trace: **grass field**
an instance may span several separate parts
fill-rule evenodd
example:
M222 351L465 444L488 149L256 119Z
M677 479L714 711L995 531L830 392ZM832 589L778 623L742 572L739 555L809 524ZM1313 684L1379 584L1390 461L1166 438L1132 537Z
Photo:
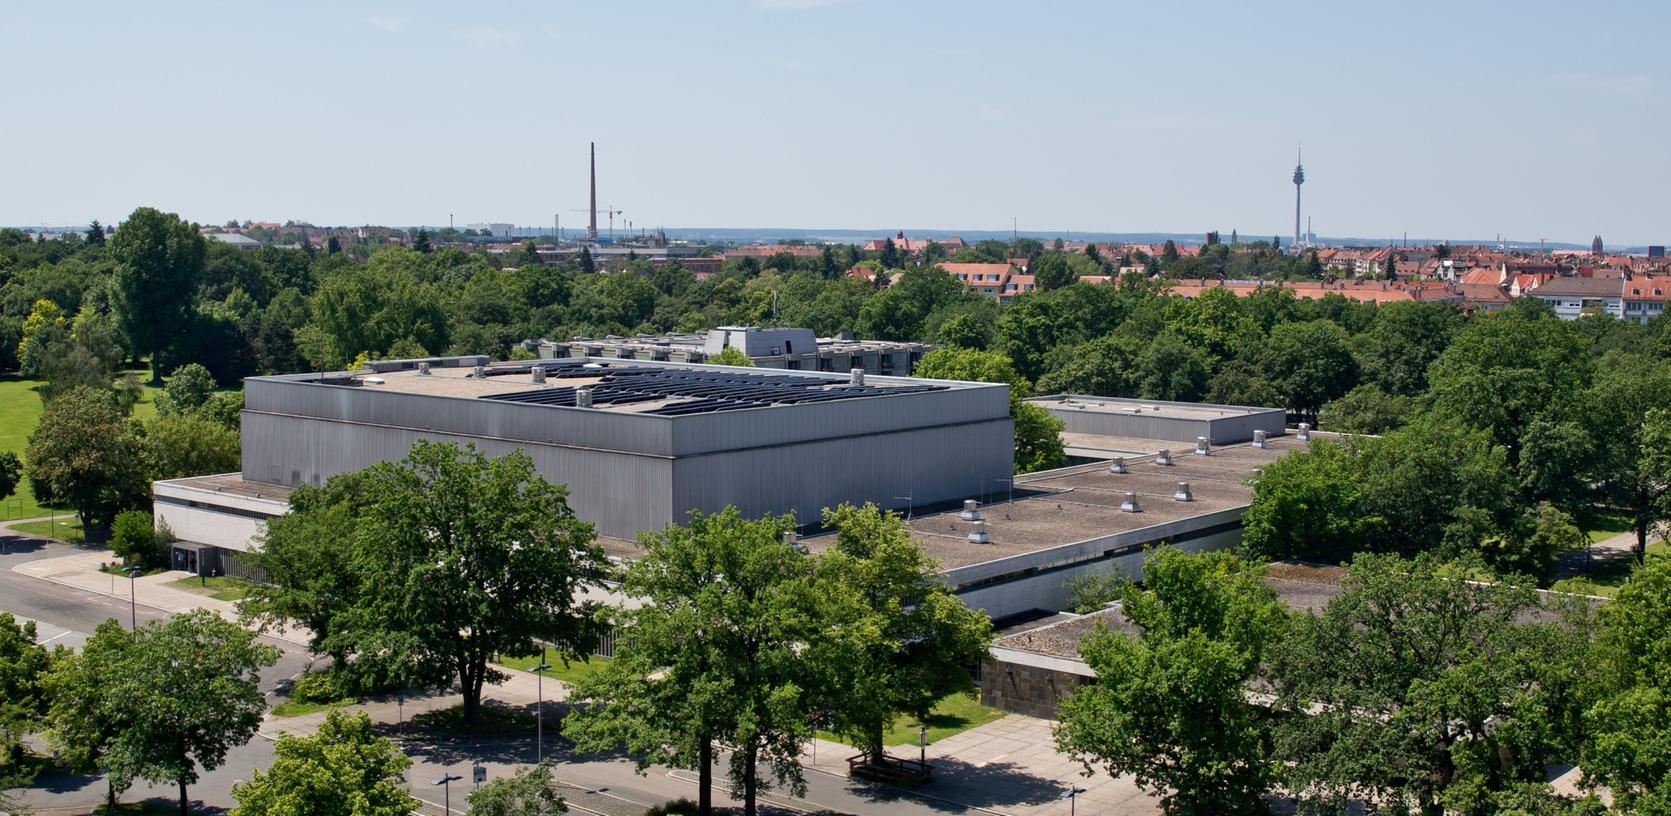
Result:
M572 684L600 670L610 662L609 658L594 656L587 662L572 662L566 667L562 665L560 660L554 655L549 655L547 659L552 667L543 673L547 678ZM497 662L503 666L516 670L527 671L540 663L539 657L521 658L502 658Z
M918 744L920 726L926 726L928 743L932 743L1004 717L1007 712L981 705L974 697L961 694L952 694L940 700L925 721L921 722L911 718L901 718L883 734L884 745L892 747ZM817 735L823 739L846 742L835 734L820 731Z
M1594 510L1581 514L1577 521L1580 528L1594 542L1599 542L1620 534L1633 531L1632 523L1629 517L1622 513L1599 510Z
M83 539L81 523L67 510L58 509L58 518L10 525L12 529L34 536L49 538L76 544L81 543ZM54 511L43 509L42 514ZM26 489L26 481L20 489Z
M274 717L283 718L299 716L336 707L355 705L358 701L350 697L339 700L327 702L300 702L288 700L273 707L270 712Z
M40 397L36 390L41 381L21 378L15 375L0 375L0 451L12 451L22 458L29 437L38 423L43 407ZM21 482L15 495L0 501L0 521L46 515L50 512L35 501L27 479ZM133 417L143 419L155 416L155 396L161 389L147 386L134 410ZM150 370L139 371L132 372L148 383Z
M223 601L237 601L242 599L249 593L245 583L240 579L223 576L212 576L208 577L187 577L170 582L170 586Z

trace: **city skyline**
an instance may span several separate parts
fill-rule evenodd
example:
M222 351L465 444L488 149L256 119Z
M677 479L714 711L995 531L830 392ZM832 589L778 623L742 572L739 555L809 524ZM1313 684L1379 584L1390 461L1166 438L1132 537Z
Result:
M1189 18L1167 9L1061 3L1046 17L1068 23L1012 31L992 9L922 3L895 8L864 1L762 0L705 8L643 3L625 10L507 3L482 12L439 5L337 7L304 4L283 17L236 7L205 16L185 8L7 8L0 16L17 43L0 60L10 75L48 78L0 143L14 161L0 223L66 225L118 220L137 205L157 206L208 224L231 218L341 224L432 224L489 221L580 226L587 195L587 143L598 143L598 200L638 226L882 230L898 225L973 231L1183 233L1219 229L1251 236L1286 234L1293 144L1306 143L1305 211L1318 235L1486 237L1582 244L1599 231L1614 246L1666 243L1653 192L1671 180L1671 162L1653 136L1671 122L1657 99L1671 56L1630 46L1627 33L1671 23L1671 10L1620 3L1584 9L1552 4L1347 10L1310 4L1272 13L1218 3ZM1445 23L1385 42L1384 34L1421 18ZM1583 70L1545 56L1584 43ZM1630 127L1610 127L1598 113L1625 117Z

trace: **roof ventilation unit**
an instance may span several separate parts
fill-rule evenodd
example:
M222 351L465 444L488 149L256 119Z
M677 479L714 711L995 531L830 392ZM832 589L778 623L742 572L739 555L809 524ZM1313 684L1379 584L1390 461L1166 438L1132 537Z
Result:
M1108 472L1112 474L1124 474L1128 473L1128 467L1124 457L1114 457L1110 462L1108 466Z
M972 499L964 500L962 512L960 514L961 519L967 521L981 521L982 517L978 501Z
M1176 501L1185 502L1189 502L1193 501L1193 495L1189 481L1179 481L1176 485L1175 493L1173 497Z
M591 388L580 388L575 390L575 406L581 408L593 408L593 394Z
M475 365L472 369L471 377L478 379L486 379L485 367L480 365Z
M1263 449L1267 448L1267 433L1263 430L1255 430L1252 443L1252 447L1256 449Z
M534 366L531 370L531 374L532 382L536 384L544 384L546 381L546 371L544 367L538 366Z
M1210 445L1206 436L1198 436L1196 442L1195 455L1204 456L1210 455Z
M1137 494L1131 491L1124 492L1123 500L1119 509L1123 512L1133 513L1141 512L1141 508L1138 501Z
M417 364L417 373L421 376L430 376L430 363L427 361L419 361Z
M852 368L850 371L850 385L857 386L863 386L865 383L865 370L862 368Z
M800 543L800 538L798 534L795 530L788 530L783 533L783 540L786 545L799 552L806 552L805 546Z
M1307 423L1301 422L1298 426L1298 431L1296 437L1297 441L1308 442L1311 437L1311 426Z
M967 535L967 540L973 543L990 543L990 538L985 521L979 520L975 521L971 530Z
M1164 466L1171 466L1176 464L1169 449L1162 449L1158 451L1153 464Z

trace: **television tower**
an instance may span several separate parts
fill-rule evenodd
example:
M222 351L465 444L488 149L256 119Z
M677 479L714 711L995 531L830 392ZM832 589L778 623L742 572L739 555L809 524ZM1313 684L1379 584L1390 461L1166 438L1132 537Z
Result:
M1293 246L1297 252L1301 245L1301 187L1305 180L1305 176L1300 152L1297 147L1297 162L1292 179L1296 189L1295 229Z

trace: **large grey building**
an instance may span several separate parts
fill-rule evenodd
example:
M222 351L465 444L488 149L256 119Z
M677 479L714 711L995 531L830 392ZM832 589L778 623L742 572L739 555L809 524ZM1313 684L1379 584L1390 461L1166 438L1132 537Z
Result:
M246 549L260 519L284 512L288 490L403 456L419 438L472 443L491 456L525 450L547 480L568 485L571 507L605 537L622 542L685 517L691 509L713 512L732 504L748 515L791 512L810 525L825 507L868 501L899 508L960 500L1011 474L1013 437L1007 386L830 373L770 371L701 365L586 358L491 364L484 358L374 362L364 371L247 378L244 385L242 472L155 484L157 515L187 542L176 555L177 566L195 571L230 569L219 551Z

